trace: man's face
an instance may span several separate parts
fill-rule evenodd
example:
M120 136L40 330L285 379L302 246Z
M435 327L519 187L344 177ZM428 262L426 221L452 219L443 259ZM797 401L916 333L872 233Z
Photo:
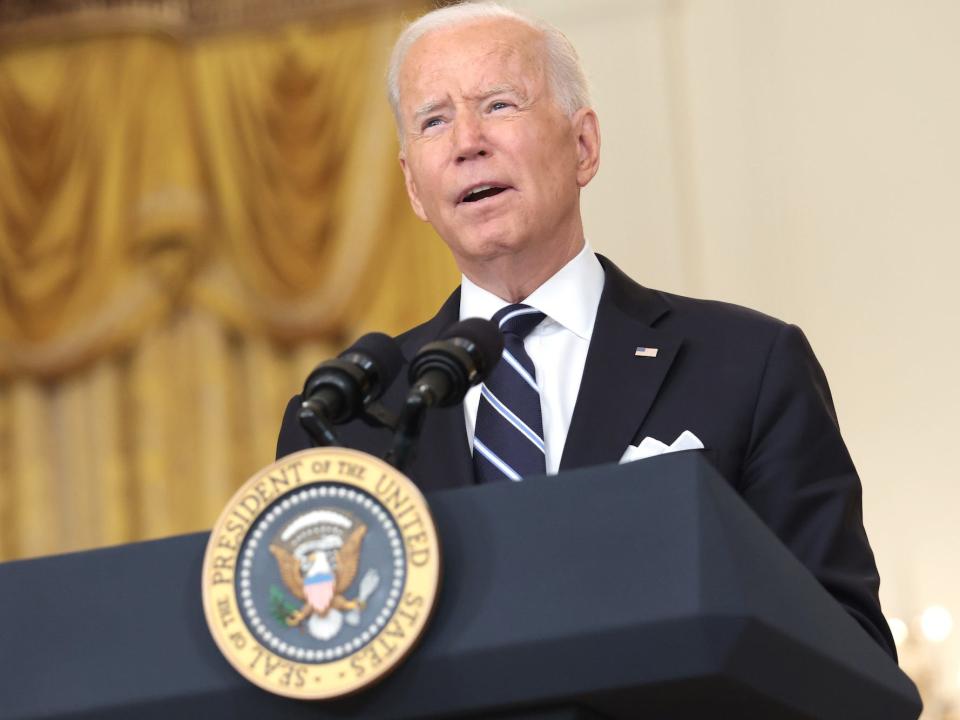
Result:
M400 158L413 210L421 219L429 221L451 249L462 270L511 253L533 251L533 256L550 251L551 244L570 242L570 234L581 233L574 241L582 242L579 209L579 189L592 178L596 165L584 162L580 126L586 113L595 121L592 111L582 109L569 118L555 103L542 59L544 42L538 33L517 21L497 19L427 33L415 43L406 56L399 77L403 147Z

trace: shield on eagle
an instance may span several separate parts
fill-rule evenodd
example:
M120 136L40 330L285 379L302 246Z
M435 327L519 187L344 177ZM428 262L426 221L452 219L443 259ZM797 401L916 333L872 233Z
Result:
M307 575L304 581L304 592L307 599L316 612L322 614L326 612L329 607L334 594L334 575L328 570L321 570Z

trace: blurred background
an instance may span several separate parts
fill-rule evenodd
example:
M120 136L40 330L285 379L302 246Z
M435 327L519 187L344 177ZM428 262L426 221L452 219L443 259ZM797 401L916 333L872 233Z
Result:
M397 144L383 89L384 63L398 28L431 5L403 0L5 0L0 6L0 561L198 531L211 525L230 494L257 468L272 461L282 409L313 366L368 330L400 331L431 316L459 279L441 241L409 211L396 160ZM950 0L520 0L506 3L558 24L579 49L593 86L604 142L601 171L583 195L589 241L646 286L748 305L803 327L831 381L842 428L863 480L865 521L883 578L881 601L900 643L901 663L920 685L928 718L960 718L960 529L960 472L952 450L960 437L960 298L955 277L960 260L960 3Z

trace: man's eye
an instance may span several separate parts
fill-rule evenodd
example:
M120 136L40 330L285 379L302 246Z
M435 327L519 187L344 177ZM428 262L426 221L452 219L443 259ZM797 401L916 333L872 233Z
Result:
M425 130L438 125L441 123L441 119L438 117L428 118L423 124L421 128Z
M510 104L504 101L495 101L490 104L489 109L493 111L509 108Z

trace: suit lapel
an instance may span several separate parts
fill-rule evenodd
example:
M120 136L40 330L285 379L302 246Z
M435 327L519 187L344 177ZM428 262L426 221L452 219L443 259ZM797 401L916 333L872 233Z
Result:
M428 491L473 484L472 460L466 437L463 406L459 405L447 408L433 408L426 413L416 455L407 472L424 491ZM453 293L433 319L401 339L401 347L409 363L423 345L439 338L443 331L459 319L460 294L459 289ZM403 397L398 399L401 406L406 394L407 383L403 381ZM402 373L405 380L406 367Z
M660 294L637 285L601 256L606 278L581 383L561 461L561 470L617 461L635 436L653 403L682 343L681 339L650 326L670 309ZM638 347L657 348L657 357L639 357L635 354Z

